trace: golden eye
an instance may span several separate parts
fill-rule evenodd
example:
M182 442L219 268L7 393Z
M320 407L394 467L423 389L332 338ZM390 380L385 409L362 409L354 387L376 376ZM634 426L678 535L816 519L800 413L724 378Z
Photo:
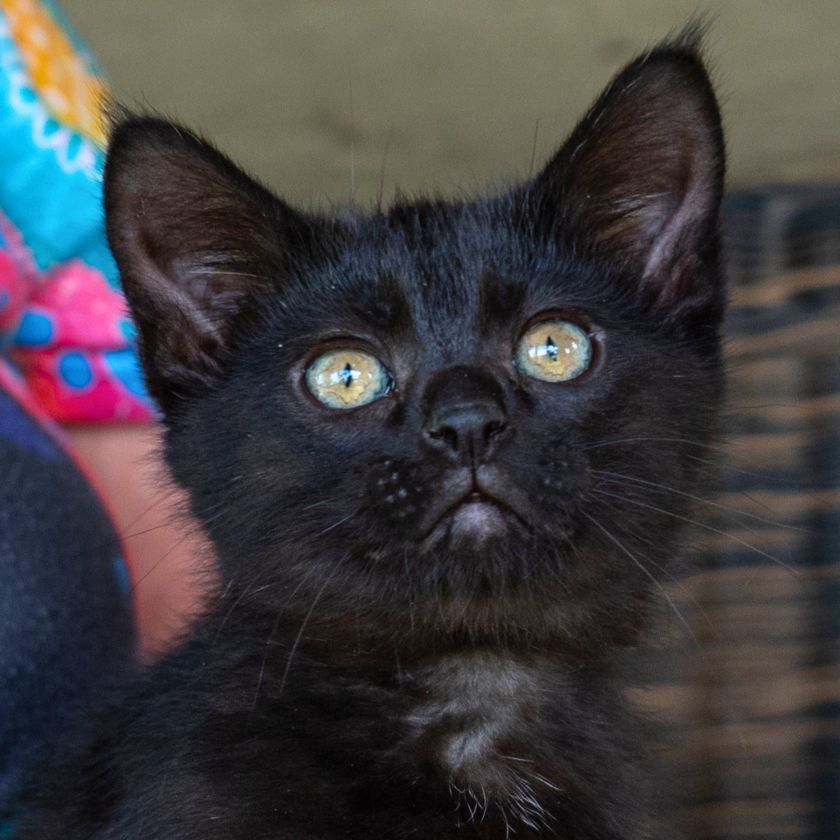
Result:
M308 388L317 399L329 408L338 409L351 409L366 405L386 395L392 390L394 383L393 377L380 361L371 354L359 350L339 349L329 351L315 359L305 371L305 380Z
M515 364L520 371L534 378L549 382L564 382L573 380L582 375L590 366L593 355L592 341L584 330L572 323L561 320L551 320L536 324L527 330L519 342L515 356Z

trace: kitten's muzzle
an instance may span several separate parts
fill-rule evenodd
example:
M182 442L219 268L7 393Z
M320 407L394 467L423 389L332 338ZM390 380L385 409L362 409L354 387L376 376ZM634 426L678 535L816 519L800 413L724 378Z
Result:
M532 530L526 514L527 508L522 498L505 483L497 469L489 467L480 467L476 470L462 469L446 482L433 507L426 515L421 539L435 541L450 532L462 538L470 538L480 541L492 536L503 536L512 526Z

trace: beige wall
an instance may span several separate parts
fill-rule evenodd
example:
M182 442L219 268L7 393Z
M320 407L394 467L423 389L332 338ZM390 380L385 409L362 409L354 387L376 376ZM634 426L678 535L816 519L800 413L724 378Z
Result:
M207 132L227 151L294 201L346 200L352 193L363 202L375 199L383 166L385 198L395 190L474 188L488 179L509 178L528 171L535 128L538 121L537 158L544 158L622 62L687 20L698 7L696 0L533 0L427 0L412 2L331 2L315 0L63 0L64 8L102 61L119 95L129 102L145 102ZM834 0L733 0L706 5L717 16L708 44L723 102L730 143L732 183L778 180L840 180L840 2Z

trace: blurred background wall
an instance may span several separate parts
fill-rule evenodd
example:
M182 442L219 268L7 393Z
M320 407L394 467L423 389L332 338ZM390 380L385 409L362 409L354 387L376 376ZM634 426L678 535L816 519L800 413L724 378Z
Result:
M395 190L476 188L488 179L510 178L529 172L536 130L537 163L546 157L622 62L686 22L698 9L715 17L707 45L725 110L731 156L731 184L744 185L770 181L840 180L840 3L829 0L740 0L704 4L693 0L574 0L415 0L411 2L294 0L63 0L63 7L101 61L118 94L129 103L146 103L208 133L220 146L293 201L375 201L381 185L386 200Z

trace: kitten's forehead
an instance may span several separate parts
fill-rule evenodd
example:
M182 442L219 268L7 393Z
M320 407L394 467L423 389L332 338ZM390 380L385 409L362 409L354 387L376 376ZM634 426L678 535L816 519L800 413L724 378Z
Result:
M394 208L386 215L369 220L349 258L354 264L351 273L355 279L353 294L358 314L375 328L383 327L383 315L387 314L389 332L408 325L419 335L442 350L459 349L484 334L494 323L517 317L526 293L525 272L514 270L523 249L504 214L488 204L468 204L420 203Z

